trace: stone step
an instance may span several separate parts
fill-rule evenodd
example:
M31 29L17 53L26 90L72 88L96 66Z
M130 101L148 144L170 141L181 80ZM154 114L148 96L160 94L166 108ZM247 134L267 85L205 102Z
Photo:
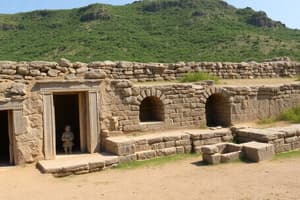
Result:
M190 153L192 149L203 145L220 143L221 142L227 142L231 140L232 136L231 132L229 128L224 128L215 130L201 129L191 129L181 130L163 131L158 133L152 134L143 135L135 136L123 136L109 137L105 139L104 147L106 151L120 156L130 156L130 159L132 159L134 155L140 152L146 152L148 156L148 154L160 156L166 154L166 155L171 154L168 152L185 153ZM139 156L136 158L139 159Z
M57 156L55 160L42 160L37 163L37 168L43 173L49 173L55 176L65 176L75 174L75 175L80 174L89 173L102 170L106 168L109 168L118 164L119 162L119 157L114 155L102 153L100 154L97 153L93 154L87 154L69 155L65 155Z

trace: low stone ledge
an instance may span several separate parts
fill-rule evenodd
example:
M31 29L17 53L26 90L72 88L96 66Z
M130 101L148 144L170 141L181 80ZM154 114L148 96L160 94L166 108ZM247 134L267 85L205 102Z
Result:
M241 143L255 141L265 143L273 144L275 149L276 154L277 153L298 149L300 149L300 127L299 123L294 125L283 127L269 128L263 129L247 128L234 130L234 133L236 136L237 141Z
M104 169L112 167L119 163L119 157L117 156L108 155L92 154L88 154L84 155L76 155L64 156L63 158L59 158L54 160L43 160L38 162L37 164L37 168L43 173L49 173L54 175L55 176L59 177L66 176L74 174L77 175L81 174L94 172L103 170Z

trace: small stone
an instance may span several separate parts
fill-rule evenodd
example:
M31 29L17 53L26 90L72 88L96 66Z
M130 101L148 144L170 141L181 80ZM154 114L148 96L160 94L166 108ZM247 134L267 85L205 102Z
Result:
M54 69L50 69L47 73L48 76L53 77L57 77L59 72L59 71Z
M104 71L100 70L92 70L94 71L89 71L85 73L85 78L88 79L102 79L106 78L107 75Z
M18 95L22 96L26 95L26 85L21 83L13 83L10 88L7 89L7 92L11 95Z
M72 67L73 65L70 61L64 58L61 58L59 62L59 65L62 67Z

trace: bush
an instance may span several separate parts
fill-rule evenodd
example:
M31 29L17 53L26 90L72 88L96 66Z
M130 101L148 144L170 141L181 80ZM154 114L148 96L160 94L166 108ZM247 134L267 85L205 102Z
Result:
M195 72L193 73L189 73L184 76L180 81L181 82L195 82L209 80L213 80L215 84L219 82L219 77L212 75L208 74L210 73L204 72Z
M100 6L97 5L93 6L92 6L84 12L80 19L80 21L85 22L96 20L110 20L112 16L108 13L107 9L104 8L104 6Z
M300 123L300 105L296 106L284 112L280 115L279 120L290 121L288 122L296 123Z

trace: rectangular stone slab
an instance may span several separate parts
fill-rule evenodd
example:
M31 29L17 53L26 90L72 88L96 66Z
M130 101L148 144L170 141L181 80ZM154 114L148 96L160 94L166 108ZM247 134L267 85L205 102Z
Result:
M251 142L247 143L244 143L243 145L243 149L246 160L247 158L249 161L258 162L272 159L275 153L273 144L269 144L256 142Z

